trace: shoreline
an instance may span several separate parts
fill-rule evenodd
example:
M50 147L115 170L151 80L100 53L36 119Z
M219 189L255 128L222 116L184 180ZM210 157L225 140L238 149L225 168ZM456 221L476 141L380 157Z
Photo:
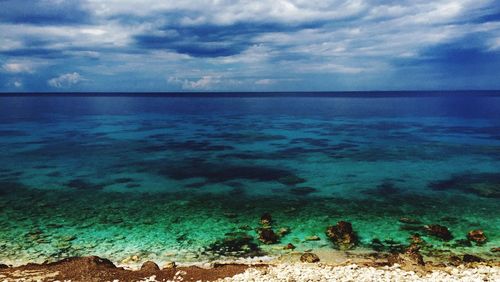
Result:
M406 281L413 281L417 279L424 281L436 281L436 279L446 279L446 281L460 281L468 279L479 279L486 281L498 281L500 277L500 261L496 260L477 262L465 262L465 256L461 262L451 262L447 263L430 261L420 264L406 252L401 254L393 254L387 257L371 261L354 258L338 263L323 261L305 261L301 255L298 260L285 260L263 261L258 258L244 262L240 261L213 262L209 263L177 264L173 262L160 266L151 261L142 262L140 269L117 265L109 260L95 256L67 258L56 262L38 264L30 263L22 266L10 267L0 264L0 281L97 281L250 281L281 281L291 278L301 281L311 280L316 281L326 281L333 279L342 281L367 278ZM318 257L325 259L325 254L320 253Z

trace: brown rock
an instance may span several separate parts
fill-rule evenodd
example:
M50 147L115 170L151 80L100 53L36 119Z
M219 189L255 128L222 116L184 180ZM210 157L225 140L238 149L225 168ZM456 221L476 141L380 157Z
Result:
M4 264L0 264L0 269L4 269L9 268L9 266Z
M487 242L487 238L482 230L472 230L468 232L467 236L467 240L476 242L476 244L481 245L482 245Z
M286 247L285 245L283 249L286 250L294 250L296 247L292 244L290 243L286 245Z
M500 247L493 247L495 248L491 248L490 251L496 253L496 252L500 252Z
M343 221L339 221L336 226L331 226L327 227L326 233L327 237L331 240L334 245L343 250L348 249L354 248L357 244L358 240L357 236L353 230L351 223Z
M412 234L410 237L411 244L419 245L424 243L424 242L420 235L418 234Z
M263 228L259 229L259 240L265 244L273 244L278 242L279 240L279 238L273 230L269 228Z
M143 263L141 267L141 271L150 272L155 272L160 270L159 266L155 263L151 261L147 261Z
M433 225L425 225L424 228L426 232L430 235L441 239L445 241L449 241L454 238L453 237L453 236L447 227L441 225L435 224L431 224Z
M308 263L315 263L320 261L319 257L315 254L313 253L309 253L309 252L301 255L300 260L301 262Z
M265 226L270 226L272 222L272 217L270 213L265 213L261 216L260 223Z

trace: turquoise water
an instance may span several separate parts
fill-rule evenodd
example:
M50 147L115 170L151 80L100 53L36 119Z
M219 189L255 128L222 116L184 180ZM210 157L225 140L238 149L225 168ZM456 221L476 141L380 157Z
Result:
M193 97L165 96L61 96L0 97L0 262L15 264L50 261L72 256L97 255L125 263L148 260L185 262L262 255L277 255L289 253L281 247L292 242L299 251L322 248L334 249L324 234L326 227L342 219L351 222L360 239L359 250L372 250L372 239L380 239L388 249L409 244L410 235L418 232L427 243L423 253L432 256L471 253L495 259L492 248L500 246L500 221L498 217L500 190L500 97L492 93L453 93L439 94L403 93L404 97L364 94L353 97L331 94L315 97L299 94L264 97L250 97L240 94ZM291 231L276 244L266 245L257 240L260 216L266 212L272 214L274 231L286 226ZM446 243L417 228L426 224L440 224L449 228L455 238ZM219 248L226 238L240 237L252 236L251 251L239 249L224 251ZM489 239L485 245L463 246L467 231L481 228ZM421 222L410 228L398 220L407 217ZM305 241L306 236L320 236L319 241Z

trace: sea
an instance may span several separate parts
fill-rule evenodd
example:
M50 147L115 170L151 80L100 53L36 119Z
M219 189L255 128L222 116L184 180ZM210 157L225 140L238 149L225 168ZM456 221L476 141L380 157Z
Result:
M123 264L152 260L157 262L172 261L184 263L256 257L279 257L295 252L322 250L341 252L325 235L326 228L340 221L350 222L360 241L350 252L385 253L401 250L410 243L411 235L419 234L425 244L421 250L428 259L467 254L498 260L500 243L500 91L406 92L188 93L0 93L0 263L15 265L56 261L69 257L95 255ZM262 215L273 217L271 227L278 236L277 242L267 245L259 239ZM446 241L427 232L425 227L434 224L445 226L454 238ZM483 245L468 241L467 235L470 230L482 230L488 239ZM292 243L295 251L283 247Z

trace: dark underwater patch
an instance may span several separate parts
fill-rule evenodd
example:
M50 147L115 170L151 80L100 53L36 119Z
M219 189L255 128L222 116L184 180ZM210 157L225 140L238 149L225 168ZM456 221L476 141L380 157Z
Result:
M221 139L225 141L232 142L244 143L265 142L271 141L282 140L287 139L287 137L282 135L272 134L267 134L256 132L239 133L225 132L220 133L204 134L199 136L204 138L208 138Z
M204 178L209 183L214 183L232 181L240 179L246 179L258 181L275 181L282 182L279 180L289 177L296 177L295 174L290 171L284 169L261 166L241 165L224 164L205 162L191 162L193 163L186 164L172 165L160 171L160 174L166 177L177 180L183 180L193 178Z
M294 195L301 196L306 196L310 194L319 191L315 188L311 187L294 187L289 190L289 193Z
M463 173L465 174L452 175L450 178L431 182L430 181L429 186L432 190L439 191L452 190L456 190L477 195L482 197L493 198L500 198L500 173Z
M396 187L394 183L389 181L384 181L380 184L374 189L363 190L362 193L373 196L382 197L390 197L395 195L401 193L400 189Z
M105 185L101 184L92 183L82 179L74 179L66 183L66 186L72 188L80 190L99 190L103 189Z

